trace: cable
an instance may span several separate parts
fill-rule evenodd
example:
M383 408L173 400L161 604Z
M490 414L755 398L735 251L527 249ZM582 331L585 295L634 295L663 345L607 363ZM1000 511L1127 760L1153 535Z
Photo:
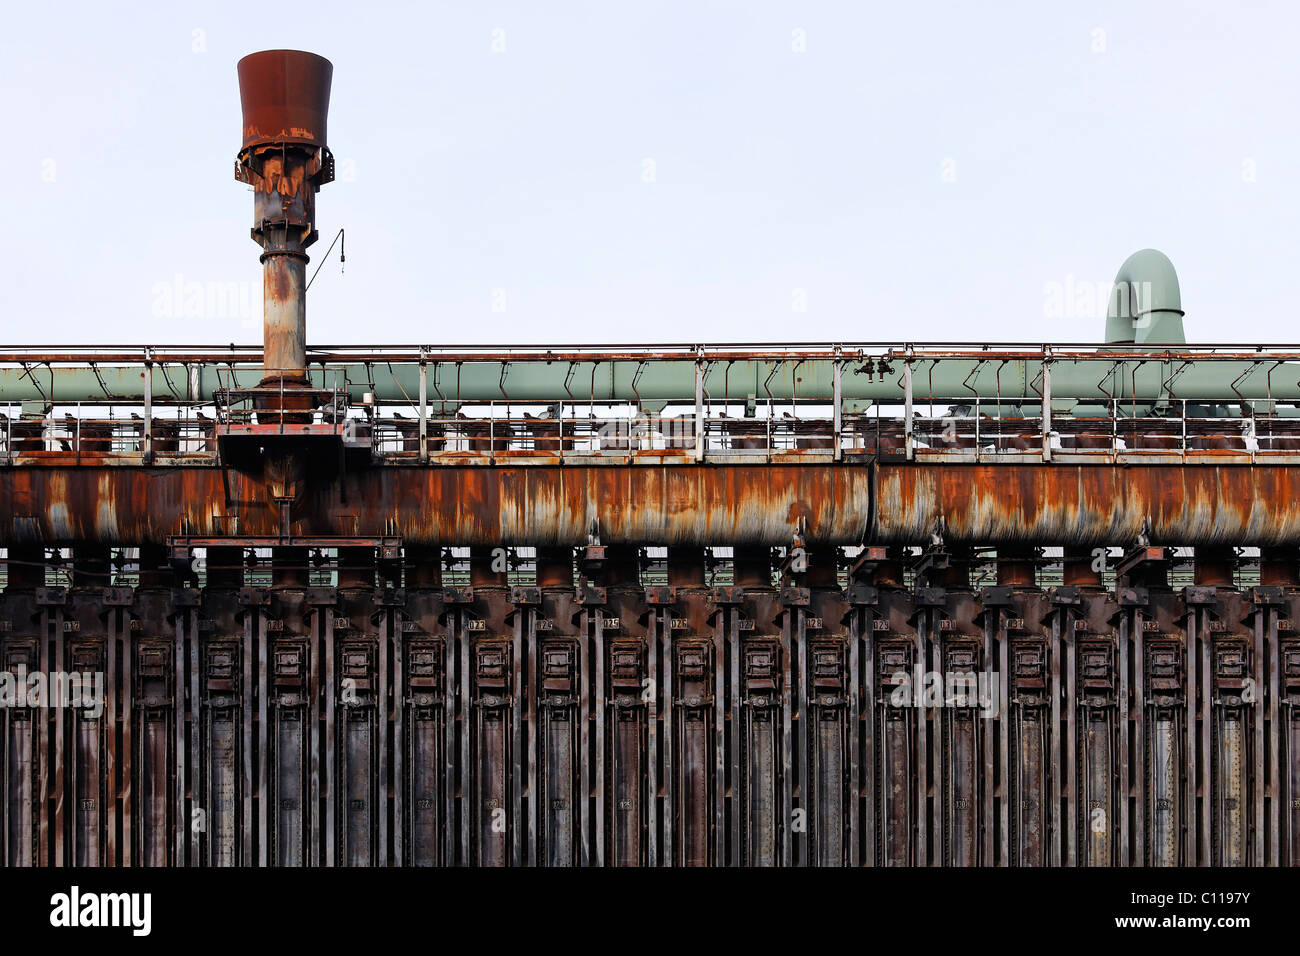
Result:
M345 262L345 241L341 242L344 238L344 229L340 228L317 268L313 273L306 287L307 291L318 273L328 259L330 253L336 243L340 243L340 261L341 267Z

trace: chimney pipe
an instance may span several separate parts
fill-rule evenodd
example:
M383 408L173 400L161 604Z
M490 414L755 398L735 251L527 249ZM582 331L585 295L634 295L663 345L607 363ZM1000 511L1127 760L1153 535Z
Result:
M291 50L271 50L246 55L237 65L243 114L242 145L236 161L235 178L254 188L254 223L250 234L262 249L264 271L264 386L306 386L305 320L306 248L318 238L315 223L315 192L334 177L334 160L326 144L326 126L333 64L316 54Z
M1149 248L1138 251L1125 260L1116 276L1109 303L1106 330L1106 342L1110 344L1183 344L1185 339L1179 282L1173 264L1163 252Z

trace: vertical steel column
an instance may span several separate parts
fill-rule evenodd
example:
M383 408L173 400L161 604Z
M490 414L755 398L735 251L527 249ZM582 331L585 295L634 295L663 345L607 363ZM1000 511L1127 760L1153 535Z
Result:
M145 463L151 462L153 457L152 426L153 392L153 362L146 359L144 366L144 418L142 426L142 452ZM147 356L151 350L146 350Z
M104 862L106 866L114 867L122 865L119 856L118 832L121 822L119 771L117 757L119 746L121 693L118 687L119 662L121 651L122 633L129 625L129 612L122 608L113 608L107 616L107 631L105 645L105 660L106 664L104 726L105 749L103 797L106 805L102 817L106 822Z
M310 646L313 665L313 679L308 708L311 732L311 779L318 784L322 763L325 770L324 807L324 850L323 865L331 867L339 865L337 854L337 795L340 790L333 754L327 753L322 756L319 750L321 735L317 717L319 702L323 695L325 720L324 739L332 749L336 746L338 689L339 688L333 615L328 607L318 607L314 616L323 622L322 627L315 630ZM315 663L322 655L317 652L319 639L323 644L324 672L318 684ZM314 793L312 798L313 816L317 811L320 801ZM320 837L313 832L312 847L319 847Z
M427 365L423 357L427 351L421 346L421 360L419 364L419 460L426 463L429 457L428 442L427 374Z
M1050 360L1045 358L1042 363L1042 377L1043 381L1042 396L1042 456L1044 461L1051 461L1052 456L1051 441L1052 416L1051 393Z
M254 677L255 637L254 625L257 620L257 611L245 607L242 612L243 624L243 638L241 650L242 665L240 687L240 697L242 746L241 751L242 790L241 862L245 867L253 865L254 833L258 832L253 811L254 791L256 787L258 803L264 806L266 798L266 781L264 776L257 777L253 761L253 734L255 689L259 686Z
M605 759L606 749L606 654L602 615L597 615L594 630L594 652L592 662L594 673L595 744L594 755L595 768L594 793L595 815L594 836L595 866L604 867L606 858L605 850L606 834L605 821L606 787ZM588 671L580 671L575 677L579 689L585 695L587 691ZM584 751L582 755L584 762L589 759L588 751ZM584 803L587 795L583 793Z
M673 660L675 648L671 627L671 611L665 609L662 619L658 621L663 669L663 684L662 688L664 713L662 742L663 756L662 786L664 794L662 807L663 829L663 841L662 850L664 866L676 866L675 846L676 806L676 741L674 725L676 709Z
M1134 666L1133 701L1134 765L1136 769L1137 784L1133 791L1135 808L1134 816L1137 823L1132 833L1134 859L1137 866L1147 866L1146 845L1146 834L1153 821L1148 820L1146 796L1150 785L1152 764L1147 760L1146 693L1148 674L1145 640L1145 616L1143 608L1134 608L1130 616Z
M512 827L511 852L511 866L518 867L528 864L527 856L533 837L532 828L523 825L523 790L525 778L524 758L527 749L524 745L523 735L535 730L536 725L532 716L532 693L525 690L525 634L527 634L527 648L531 649L534 638L534 610L531 605L523 604L516 600L513 617L512 692L514 703L511 712L511 729L513 770L510 789L511 820L516 824ZM529 717L526 726L521 726L521 714L525 700L529 701ZM522 842L524 832L529 842L529 847L523 847ZM532 773L530 765L527 772ZM533 792L530 787L530 799Z
M259 790L258 813L258 853L259 865L263 867L270 865L271 854L270 839L270 805L275 800L277 791L272 782L269 754L269 699L270 677L269 671L270 659L269 647L271 640L268 634L266 612L259 606L247 612L248 617L253 619L256 625L257 642L258 720L258 776Z
M904 436L905 456L908 461L913 460L915 456L915 450L913 438L914 422L914 410L913 375L912 362L909 360L904 362L903 372L904 390Z
M794 619L794 609L787 606L781 616L781 716L782 720L781 745L781 762L783 785L781 806L782 812L781 866L791 867L795 860L793 842L793 814L796 808L793 789L794 768L792 713L792 646L797 639L798 626Z
M529 685L524 701L527 707L528 761L527 771L528 821L527 827L528 839L527 865L536 866L540 863L539 828L538 820L540 793L538 775L539 753L539 734L537 699L535 688L539 672L539 659L538 644L534 621L530 621L527 644L527 673Z
M695 437L695 444L694 455L697 462L703 459L706 445L705 438L704 390L703 386L704 368L702 359L697 359L695 366L695 410L694 415Z
M727 863L728 828L726 819L727 807L727 744L728 736L726 731L727 713L726 682L728 655L726 614L719 613L714 615L714 632L713 636L714 662L713 674L714 680L714 765L713 769L715 797L713 810L714 866L724 867Z
M442 672L444 682L443 697L444 715L443 719L445 771L443 775L443 795L445 802L442 816L445 835L443 864L449 868L458 863L457 851L459 829L456 815L458 788L465 785L458 773L457 706L459 695L456 671L459 658L458 645L461 638L461 624L462 610L454 606L448 610L443 652L444 656Z
M647 669L648 690L647 709L647 866L654 867L660 864L659 821L664 816L660 812L660 798L661 778L659 771L661 764L660 702L662 691L658 679L659 662L663 653L663 642L660 636L661 622L664 612L660 606L652 606L648 619ZM665 841L665 860L671 855ZM667 739L668 731L664 731L663 739Z

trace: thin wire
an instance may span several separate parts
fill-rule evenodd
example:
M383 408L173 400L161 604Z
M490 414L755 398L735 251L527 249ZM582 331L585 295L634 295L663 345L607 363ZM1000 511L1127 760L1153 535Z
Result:
M344 236L344 229L341 227L335 237L308 283L305 289L309 289L316 276L327 260L335 244L339 242ZM340 247L340 261L341 267L345 262L345 242Z

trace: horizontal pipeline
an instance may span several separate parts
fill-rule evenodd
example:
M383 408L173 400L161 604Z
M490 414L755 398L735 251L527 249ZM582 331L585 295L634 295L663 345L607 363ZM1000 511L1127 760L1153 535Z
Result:
M1300 469L1279 465L934 464L911 462L868 464L465 467L385 467L334 475L314 472L292 508L292 533L300 535L387 535L414 544L509 546L581 546L597 535L603 544L787 546L800 530L812 544L925 543L938 528L952 544L1126 545L1147 530L1153 545L1300 546ZM271 493L261 476L215 467L0 469L0 545L98 543L117 546L162 543L172 535L270 536L280 533Z
M665 402L692 403L698 391L709 402L784 401L841 402L846 411L906 402L909 367L913 401L948 403L979 398L987 402L1042 402L1046 366L1054 405L1063 411L1079 401L1184 399L1229 404L1247 400L1300 401L1300 354L1285 350L1221 353L1167 350L1153 353L1117 352L988 353L960 352L851 354L730 352L660 355L561 353L378 354L363 356L309 351L310 375L316 388L346 390L354 403L369 391L379 402L426 403L444 410L462 404L493 402L543 403L634 402L653 412ZM116 354L91 357L76 353L46 355L0 354L0 402L141 402L147 389L157 402L209 402L222 388L249 388L266 375L257 355L241 352L224 355L174 353L144 362Z

